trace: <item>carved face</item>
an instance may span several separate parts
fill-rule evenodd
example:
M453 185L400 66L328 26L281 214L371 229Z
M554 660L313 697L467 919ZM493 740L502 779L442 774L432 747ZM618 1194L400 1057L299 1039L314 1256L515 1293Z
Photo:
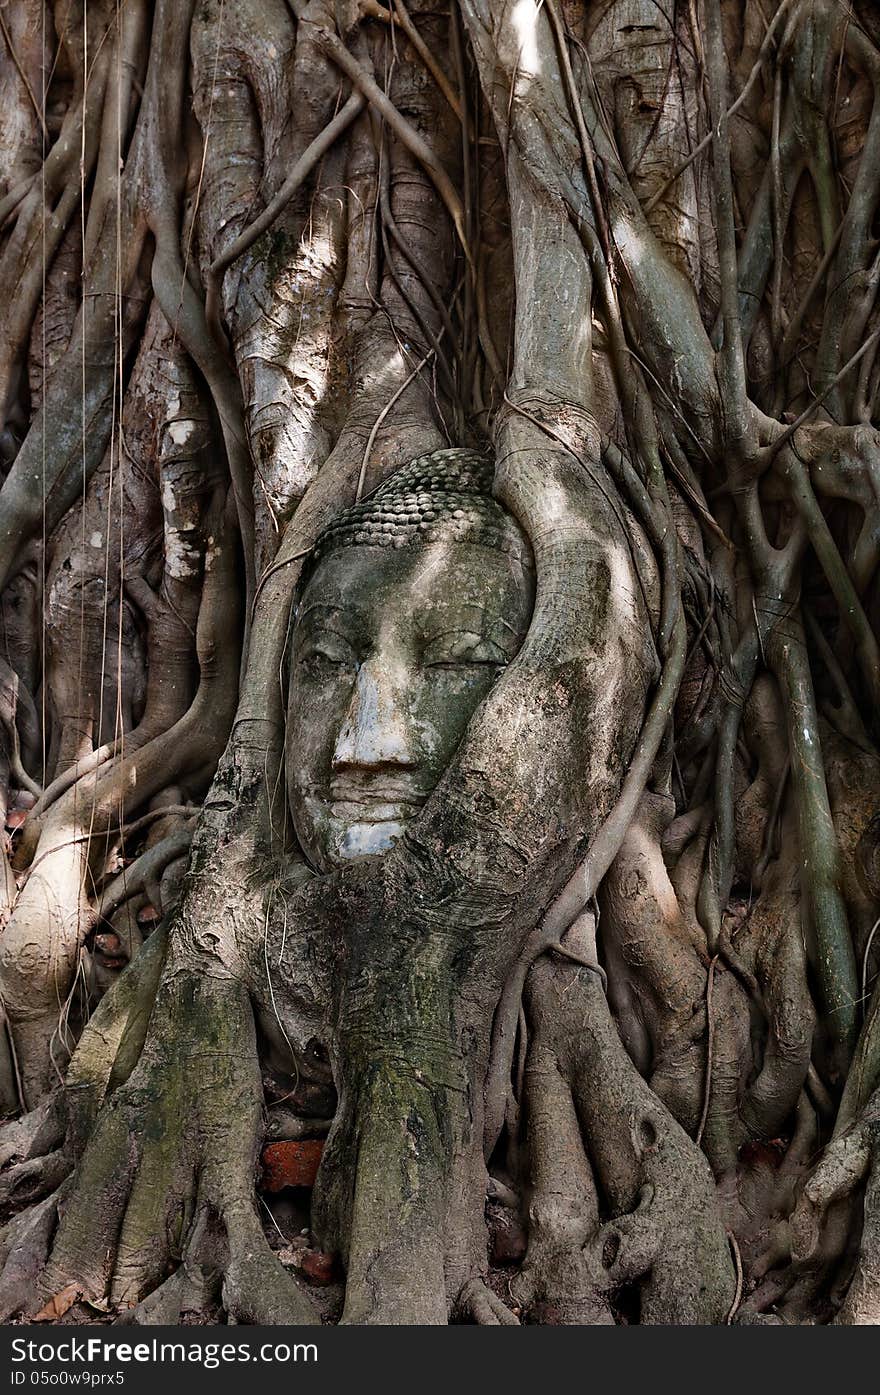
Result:
M320 560L301 597L293 628L286 743L288 796L300 845L314 867L325 871L343 860L386 851L433 790L458 745L473 711L524 641L533 605L533 581L520 562L501 550L475 542L447 541L397 549L363 545L338 548Z

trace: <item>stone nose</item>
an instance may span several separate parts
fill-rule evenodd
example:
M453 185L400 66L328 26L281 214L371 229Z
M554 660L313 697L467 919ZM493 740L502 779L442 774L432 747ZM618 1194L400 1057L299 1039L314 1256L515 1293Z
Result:
M332 758L332 766L335 771L353 768L371 769L390 766L412 768L416 762L403 700L403 690L389 670L381 661L374 659L360 665L350 704L338 736Z

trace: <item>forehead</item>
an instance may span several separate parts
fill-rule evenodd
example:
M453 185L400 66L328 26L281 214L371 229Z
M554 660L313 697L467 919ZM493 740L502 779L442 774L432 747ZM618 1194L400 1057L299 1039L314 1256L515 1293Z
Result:
M371 629L393 614L418 625L435 612L478 608L492 617L504 617L511 626L526 629L531 609L531 585L520 564L502 550L476 543L447 541L397 549L363 544L336 549L321 559L307 584L298 609L296 625L307 619L315 619L328 606Z

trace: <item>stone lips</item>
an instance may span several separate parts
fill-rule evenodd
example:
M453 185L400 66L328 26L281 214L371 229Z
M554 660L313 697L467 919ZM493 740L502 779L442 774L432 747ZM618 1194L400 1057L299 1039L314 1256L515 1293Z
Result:
M310 567L330 551L345 546L369 545L399 548L440 541L471 541L500 549L527 566L532 565L531 551L519 527L492 497L493 464L490 457L466 448L442 449L416 458L394 473L369 498L343 512L319 535L310 559Z

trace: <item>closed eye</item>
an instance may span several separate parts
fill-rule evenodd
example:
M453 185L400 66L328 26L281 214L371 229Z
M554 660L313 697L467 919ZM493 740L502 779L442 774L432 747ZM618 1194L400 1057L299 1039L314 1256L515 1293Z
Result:
M497 644L483 636L469 632L448 632L429 641L422 654L422 662L427 667L435 669L455 669L465 667L504 667L510 658Z
M353 671L355 667L355 658L347 647L336 643L319 641L305 648L297 658L298 664L304 668L306 672L316 674L329 674Z
M472 657L464 657L459 659L449 660L438 660L430 662L425 666L435 670L443 670L456 671L469 668L497 669L506 666L506 660Z

